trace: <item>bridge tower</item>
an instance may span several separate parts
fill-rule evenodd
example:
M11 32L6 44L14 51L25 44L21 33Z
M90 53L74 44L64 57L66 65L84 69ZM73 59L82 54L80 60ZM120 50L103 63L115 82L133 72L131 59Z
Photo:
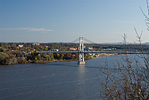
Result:
M80 45L79 46L79 59L78 64L81 65L85 64L84 57L84 42L83 37L80 37L79 40Z

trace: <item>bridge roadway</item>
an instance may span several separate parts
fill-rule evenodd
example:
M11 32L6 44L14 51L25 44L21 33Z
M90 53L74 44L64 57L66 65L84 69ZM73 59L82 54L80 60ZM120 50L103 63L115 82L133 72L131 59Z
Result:
M82 52L78 51L36 51L36 53L100 53L113 54L113 53L120 54L149 54L149 52L141 52L127 51L80 51Z

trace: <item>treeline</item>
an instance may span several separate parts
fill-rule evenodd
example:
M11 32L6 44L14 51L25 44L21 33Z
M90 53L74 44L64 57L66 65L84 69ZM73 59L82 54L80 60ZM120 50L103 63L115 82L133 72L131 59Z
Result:
M40 45L33 45L33 43L0 43L0 52L4 51L15 50L21 50L26 52L33 51L33 49L37 50L38 51L57 49L59 49L61 51L66 51L66 50L68 51L70 47L79 47L79 44L77 43L40 43ZM85 47L90 47L94 48L95 52L97 50L102 50L112 48L116 48L118 50L125 50L127 47L127 50L134 51L132 50L136 50L140 51L142 49L145 51L148 51L149 49L149 44L145 43L147 44L142 44L142 48L140 49L140 44L125 44L127 45L121 44L85 44L84 43ZM18 47L18 45L23 45L23 47Z
M69 50L70 47L77 47L80 45L76 43L34 43L36 44L32 43L0 43L0 65L8 65L15 64L32 63L38 63L47 62L51 62L55 60L60 60L58 61L67 60L78 60L79 55L77 54L70 54L72 53L62 54L57 53L55 54L51 53L47 53L39 54L35 52L38 51L44 51L55 49L59 49L61 51L65 51ZM85 54L85 59L91 59L91 57L89 57L86 55Z
M79 54L77 53L74 54L68 53L63 54L59 53L45 53L41 54L34 52L33 52L29 55L23 55L23 53L19 52L0 52L0 65L8 65L19 64L34 63L44 63L56 61L67 61L78 60L79 58ZM85 60L92 59L93 57L91 56L87 56L89 55L85 54Z
M79 54L77 53L72 54L70 53L64 53L66 54L59 53L55 53L54 56L55 59L60 60L78 60L79 58ZM88 60L93 58L94 57L87 55L89 54L85 54L84 57L85 60Z
M13 55L15 54L8 52L0 52L0 65L7 65L18 64L33 63L37 63L48 62L52 62L54 59L53 54L47 53L49 54L42 54L32 53L29 55L17 54Z

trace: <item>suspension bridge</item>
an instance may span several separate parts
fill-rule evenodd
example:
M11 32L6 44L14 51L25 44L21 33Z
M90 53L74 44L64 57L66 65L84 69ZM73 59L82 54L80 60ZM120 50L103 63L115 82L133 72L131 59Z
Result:
M84 55L84 53L100 53L113 54L113 53L118 54L142 54L142 52L127 51L85 51L84 48L84 40L88 41L89 42L93 43L93 42L82 37L79 37L79 46L77 51L35 51L38 53L79 53L79 59L78 64L81 65L85 64ZM76 40L72 41L74 42L78 40L77 38ZM148 54L149 54L149 53L145 53Z

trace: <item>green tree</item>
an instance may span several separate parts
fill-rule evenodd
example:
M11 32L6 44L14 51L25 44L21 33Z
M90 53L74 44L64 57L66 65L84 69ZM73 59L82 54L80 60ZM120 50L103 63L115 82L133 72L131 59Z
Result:
M7 60L9 57L10 56L6 53L0 52L0 64L5 64Z
M71 53L66 53L66 55L65 59L72 59L72 57Z
M60 54L60 59L63 59L64 58L64 54Z

